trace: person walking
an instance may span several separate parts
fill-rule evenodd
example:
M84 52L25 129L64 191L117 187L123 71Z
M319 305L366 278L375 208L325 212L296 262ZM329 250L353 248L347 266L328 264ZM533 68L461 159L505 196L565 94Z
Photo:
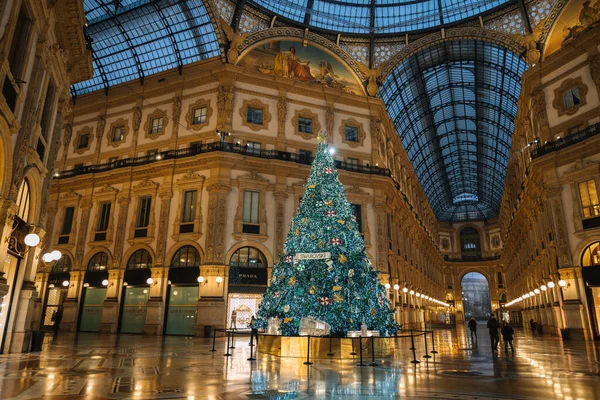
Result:
M508 347L510 344L511 352L515 353L514 352L513 342L514 336L514 331L512 327L505 321L501 330L501 332L505 346L505 353L508 353Z
M488 327L490 337L492 350L497 352L498 351L497 346L498 348L499 338L499 330L500 326L494 314L491 314L489 319L487 323L487 329Z
M468 325L468 326L470 330L471 340L475 339L476 342L477 340L477 323L474 317L473 317L469 320Z
M532 331L532 334L535 334L536 332L537 325L533 318L531 318L529 322L531 331Z
M59 307L53 314L51 318L54 324L53 325L54 334L57 335L62 318L62 307Z

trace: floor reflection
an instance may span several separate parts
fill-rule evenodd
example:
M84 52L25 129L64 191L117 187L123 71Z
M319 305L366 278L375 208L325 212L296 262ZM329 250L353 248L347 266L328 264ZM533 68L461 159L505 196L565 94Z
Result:
M564 342L549 336L532 336L517 332L515 343L516 353L505 353L502 341L499 353L492 352L487 332L480 330L478 340L472 340L463 327L453 330L438 330L434 332L436 354L427 360L423 335L415 337L415 353L420 364L411 363L412 357L410 332L404 332L398 340L395 357L378 360L379 366L356 366L358 360L314 360L314 365L304 365L304 360L258 355L257 361L248 361L250 350L247 337L238 337L230 357L226 357L226 339L217 340L217 352L211 352L212 341L198 338L98 335L94 334L60 335L57 339L47 338L42 352L18 355L0 355L0 399L34 399L58 396L62 398L117 399L300 399L308 398L355 399L399 398L414 399L555 399L567 400L600 399L600 364L598 360L598 342ZM429 335L427 352L431 352L433 344Z

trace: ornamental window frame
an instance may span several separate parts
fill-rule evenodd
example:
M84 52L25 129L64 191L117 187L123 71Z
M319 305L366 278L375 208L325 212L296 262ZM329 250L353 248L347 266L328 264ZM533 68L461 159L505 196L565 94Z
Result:
M129 121L122 118L120 118L112 122L107 137L108 144L113 147L117 147L124 144L130 131L129 125ZM120 141L114 140L114 133L117 128L123 128L123 135Z
M69 249L74 248L77 235L78 225L78 216L81 200L81 196L74 192L67 192L67 196L62 196L59 201L60 208L56 214L55 219L56 222L54 230L55 234L53 238L55 245ZM61 234L65 217L66 210L70 207L74 207L73 219L71 225L71 229L68 235L63 235ZM67 237L66 243L60 243L61 237Z
M114 226L115 212L117 201L117 197L119 190L107 185L104 186L104 187L94 193L95 210L95 214L90 231L89 242L90 246L97 246L104 245L108 243L112 243L114 235ZM96 231L101 214L101 205L105 203L110 203L110 212L108 218L108 224L105 231ZM105 233L104 240L97 240L96 233Z
M240 114L242 118L242 125L247 127L254 131L264 130L268 129L269 122L271 121L272 117L271 113L269 111L269 105L256 98L252 99L243 99L242 107L240 109ZM260 109L262 112L262 124L255 124L247 121L248 113L248 108Z
M145 178L135 185L131 191L134 208L129 228L128 243L132 245L140 243L150 243L155 239L156 223L156 209L159 197L158 194L159 184L149 179ZM148 224L144 229L146 229L146 236L140 237L135 236L136 229L138 229L137 224L138 215L140 204L140 199L146 197L151 197L150 212Z
M166 130L169 120L167 117L167 112L156 108L153 112L147 115L145 124L144 125L145 137L153 140L165 134ZM162 125L160 130L156 132L152 132L153 125L153 121L157 119L162 119Z
M207 99L201 98L196 101L188 106L188 111L186 115L187 127L188 130L199 131L208 126L210 120L213 113L213 109L211 106L211 101ZM193 122L194 113L196 109L200 109L202 108L206 108L206 117L204 122L198 123Z
M364 141L366 137L366 133L364 129L363 124L352 118L341 120L341 125L339 129L339 132L341 136L341 142L353 148L360 147L364 146ZM357 141L351 141L346 139L346 127L352 127L357 129Z
M358 186L354 186L345 190L347 195L347 201L351 204L357 205L361 207L361 224L362 232L358 232L363 238L364 243L367 250L371 249L371 235L369 226L368 215L368 207L370 203L370 195Z
M583 198L581 192L581 185L589 182L593 182L596 192L597 200L600 200L599 188L600 186L597 177L588 177L590 178L576 181L576 188L579 207L581 211L581 219L598 218L600 215L600 201L598 201L599 204L591 204L586 207L583 203ZM590 208L590 215L586 216L585 211L586 208ZM592 214L595 210L596 214Z
M588 87L584 84L581 76L574 78L570 78L563 81L559 87L554 90L554 95L553 106L558 112L559 117L566 115L570 116L575 114L583 107L587 104L587 99ZM567 108L564 101L564 97L567 92L576 88L577 88L580 96L580 102L571 107Z
M94 139L93 128L89 126L86 126L77 131L75 139L73 142L73 149L74 153L81 155L82 154L89 150ZM83 135L88 135L87 147L80 147L80 140Z
M292 119L292 124L294 128L294 134L302 137L303 139L308 140L314 139L321 130L321 125L318 119L318 115L307 108L306 108L296 110ZM312 133L304 132L299 131L299 124L300 118L311 119L312 121Z
M176 181L174 188L179 194L177 210L174 223L174 227L172 237L176 242L180 240L187 239L198 240L202 235L203 215L202 204L205 176L190 170L183 176ZM197 192L195 206L195 212L193 224L193 230L190 232L180 232L183 208L184 193L191 190L196 190Z
M271 184L267 179L253 171L249 174L241 176L237 179L238 199L237 210L234 219L234 227L233 236L237 241L246 240L257 240L264 243L268 238L266 203L266 194ZM245 191L255 192L259 192L259 221L257 224L259 233L243 233L244 220L243 215Z

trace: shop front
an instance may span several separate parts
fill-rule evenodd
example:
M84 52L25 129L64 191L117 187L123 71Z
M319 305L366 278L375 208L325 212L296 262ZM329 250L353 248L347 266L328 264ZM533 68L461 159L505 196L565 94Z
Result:
M151 276L151 272L152 262L151 257L147 250L141 249L133 254L128 261L127 268L124 275L124 290L122 291L121 308L119 328L119 333L133 333L140 334L144 333L144 328L146 321L146 316L150 290L150 287L153 283Z
M99 332L102 314L103 304L106 298L108 281L108 257L106 253L102 252L98 252L89 261L84 278L81 307L78 328L80 332Z
M71 258L67 255L63 255L53 266L48 278L46 289L42 320L42 330L51 330L54 325L54 316L60 309L62 313L63 304L67 297L70 280Z

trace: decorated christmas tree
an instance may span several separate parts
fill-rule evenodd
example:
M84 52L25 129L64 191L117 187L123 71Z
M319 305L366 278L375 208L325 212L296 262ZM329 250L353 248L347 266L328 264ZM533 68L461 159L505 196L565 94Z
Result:
M343 186L339 180L332 156L324 135L320 135L318 149L305 189L305 193L293 218L281 258L273 268L271 282L265 293L257 315L257 327L266 328L270 318L281 319L281 331L283 335L297 335L302 317L312 317L330 324L332 335L344 335L349 331L359 331L364 321L369 330L377 330L382 335L390 335L396 332L398 327L394 320L386 294L386 289L379 283L378 274L371 265L350 204L347 200Z

